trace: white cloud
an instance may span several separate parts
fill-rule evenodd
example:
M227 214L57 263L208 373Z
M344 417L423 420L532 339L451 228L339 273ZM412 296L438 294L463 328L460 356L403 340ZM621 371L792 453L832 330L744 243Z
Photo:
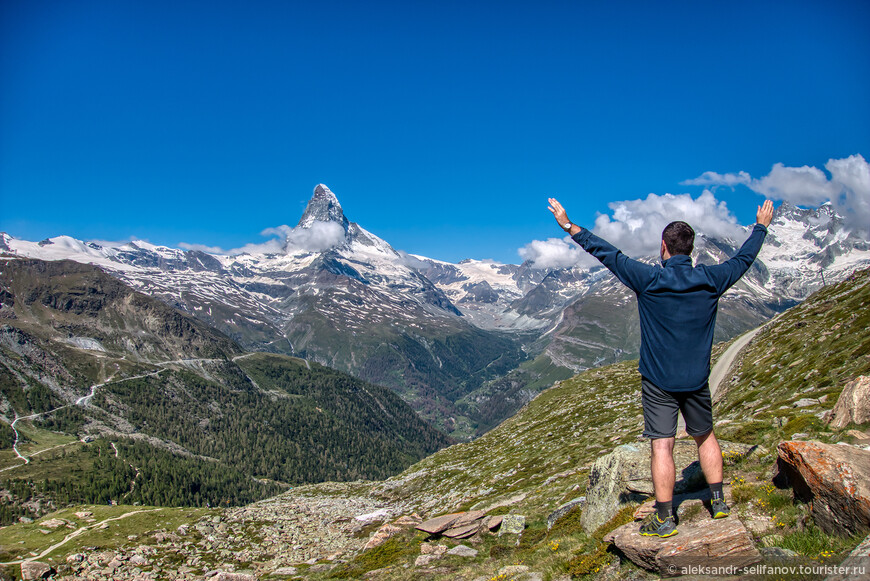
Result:
M216 246L209 246L201 244L192 244L184 242L180 242L179 247L185 250L192 250L199 251L207 253L212 254L222 255L227 253L220 247Z
M844 217L846 226L856 233L865 237L870 236L870 166L860 153L843 159L830 159L824 167L830 174L830 178L820 169L812 166L790 167L778 163L773 166L769 174L757 180L742 171L737 174L719 174L715 172L706 172L697 178L682 183L688 185L733 186L741 184L773 200L787 201L795 205L816 206L830 201L837 213Z
M518 250L519 255L525 260L532 261L533 267L542 269L561 268L568 268L584 264L589 265L596 264L597 260L591 257L569 237L563 238L550 238L544 241L535 240Z
M345 240L345 230L339 223L315 220L309 226L293 228L285 225L265 229L260 234L264 236L273 236L274 238L263 243L257 244L251 243L239 248L231 250L227 254L234 255L245 253L250 254L274 254L304 251L309 252L321 252L342 244Z
M717 200L712 192L705 190L696 200L688 194L666 194L662 195L650 194L644 199L613 202L608 205L613 212L612 217L604 214L599 215L592 230L631 257L658 256L662 231L669 222L680 220L689 223L698 234L741 241L745 234L724 202ZM562 268L584 265L597 264L597 260L591 257L568 237L562 239L552 238L545 241L534 241L519 250L520 256L527 260L531 260L536 268Z

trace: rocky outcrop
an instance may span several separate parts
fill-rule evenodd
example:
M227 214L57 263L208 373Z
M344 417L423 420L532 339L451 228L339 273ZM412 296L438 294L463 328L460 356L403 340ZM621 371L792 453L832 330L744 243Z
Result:
M640 567L665 575L682 574L685 568L700 566L708 567L722 566L745 567L761 560L761 555L755 547L751 535L737 518L711 520L704 511L699 519L679 524L677 535L668 538L646 537L639 534L640 523L634 522L621 526L605 536L604 541L614 544L627 558Z
M845 385L831 413L829 423L831 427L841 429L847 427L850 423L859 424L870 423L870 376L859 376Z
M832 445L811 441L788 441L780 443L777 449L778 456L777 465L778 471L773 482L780 487L792 486L796 497L811 504L811 512L816 523L827 533L852 534L870 531L870 452L848 445Z
M21 564L21 576L24 581L43 579L47 578L54 573L54 569L49 564L36 561L29 561Z
M484 510L471 510L473 511L453 513L433 518L416 525L415 528L431 535L439 535L451 538L460 539L468 538L480 532L497 529L502 524L502 517L488 517Z
M625 503L641 501L654 494L650 468L650 443L646 441L635 444L626 444L618 447L611 453L596 460L590 469L586 500L587 504L581 516L581 526L590 533L611 519ZM703 488L706 484L697 456L697 447L692 440L676 440L674 450L674 457L677 479L673 493L678 494ZM750 446L719 441L724 453L748 454L752 450Z

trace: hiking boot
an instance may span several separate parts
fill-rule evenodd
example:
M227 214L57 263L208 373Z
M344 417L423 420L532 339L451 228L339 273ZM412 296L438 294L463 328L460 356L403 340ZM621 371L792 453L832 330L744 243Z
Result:
M660 520L657 513L653 513L644 524L640 527L640 534L643 536L656 536L664 538L677 534L676 523L673 515L667 517L664 521Z
M714 519L727 518L730 514L730 509L724 500L720 499L714 499L711 504L711 509L712 515Z

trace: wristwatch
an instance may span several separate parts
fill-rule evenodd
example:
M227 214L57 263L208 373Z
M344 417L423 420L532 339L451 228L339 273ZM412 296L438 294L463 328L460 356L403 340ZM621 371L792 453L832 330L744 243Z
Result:
M573 224L569 221L562 225L563 230L567 231L565 232L569 231L572 225Z

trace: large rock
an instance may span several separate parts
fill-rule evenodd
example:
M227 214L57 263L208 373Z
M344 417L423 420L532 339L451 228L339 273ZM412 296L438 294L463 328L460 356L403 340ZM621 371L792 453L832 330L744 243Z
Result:
M849 423L862 424L870 422L870 376L859 376L845 386L832 410L829 422L832 428L845 428Z
M444 515L428 520L416 526L417 529L430 534L439 534L451 528L455 522L459 520L465 513L460 512Z
M586 495L586 506L581 515L581 525L586 532L591 533L614 517L625 503L642 501L654 494L650 468L650 442L646 441L635 444L620 445L611 453L596 460L591 467ZM697 457L697 447L693 440L676 440L674 450L674 459L676 470L675 494L701 489L707 485ZM743 455L752 451L750 446L720 441L723 453L734 452Z
M640 523L634 522L621 526L605 536L604 541L612 543L629 559L638 566L666 575L681 574L683 568L694 567L724 566L744 567L760 561L762 557L755 547L750 534L737 518L715 520L705 519L678 525L678 534L669 538L647 537L639 535Z
M21 576L24 581L28 581L42 579L46 579L55 572L49 564L36 561L28 561L21 564Z
M811 512L816 523L826 532L850 535L870 531L870 452L849 445L832 445L811 441L787 441L780 443L777 449L778 457L777 464L778 472L773 481L779 486L791 486L796 497L811 504Z

